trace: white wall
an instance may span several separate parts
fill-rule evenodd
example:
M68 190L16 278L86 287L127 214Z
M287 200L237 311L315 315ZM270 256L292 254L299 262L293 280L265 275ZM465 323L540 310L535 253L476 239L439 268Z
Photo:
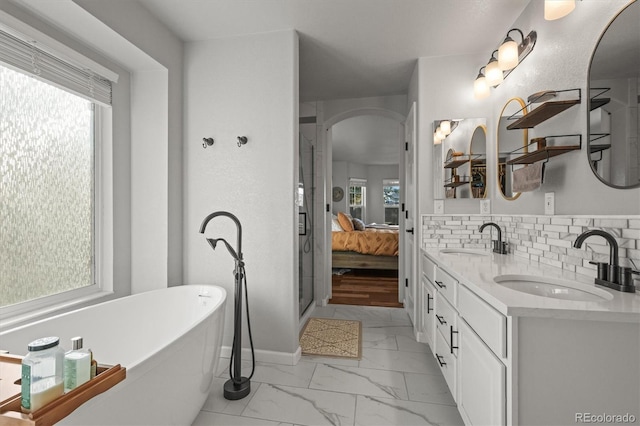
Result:
M588 163L586 136L587 111L586 92L588 72L591 55L603 30L620 9L627 4L628 0L617 0L608 2L579 2L571 15L556 21L545 21L543 17L543 2L530 2L516 22L508 27L519 27L525 34L536 29L538 38L534 50L486 100L473 99L472 83L480 67L484 65L490 56L490 50L473 55L438 58L420 58L417 67L417 82L412 81L409 97L418 98L420 107L419 139L421 147L428 147L431 142L431 125L434 119L450 116L465 117L486 117L488 130L487 140L489 180L489 195L494 213L544 214L544 192L555 192L556 214L637 214L640 208L640 189L615 190L600 182L592 172ZM529 138L555 134L561 130L563 134L582 133L582 150L573 152L551 159L546 168L545 182L540 190L524 194L514 201L505 200L500 194L495 176L496 130L499 112L510 97L527 98L530 94L543 90L558 90L580 88L582 92L582 103L545 122L529 133ZM420 212L433 213L433 195L429 185L423 185L433 174L429 148L420 151ZM478 202L474 200L446 200L445 213L478 213ZM502 32L496 32L496 48L504 36Z
M298 349L297 262L298 252L296 195L298 178L298 34L289 30L249 36L190 43L185 46L185 198L184 254L185 280L187 284L208 283L224 286L230 296L226 314L224 345L231 346L233 334L233 260L223 247L214 252L198 231L202 221L210 212L224 210L235 214L243 225L242 250L245 258L254 342L262 360L271 352L279 353L293 362L291 355ZM233 247L236 243L235 227L229 219L217 218L209 223L205 235L211 238L225 237ZM203 150L202 137L212 137L215 141L213 146ZM238 148L236 137L243 135L249 139L246 145Z

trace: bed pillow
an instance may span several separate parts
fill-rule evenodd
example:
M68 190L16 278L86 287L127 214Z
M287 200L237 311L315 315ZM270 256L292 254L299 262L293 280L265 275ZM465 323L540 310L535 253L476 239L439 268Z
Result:
M332 215L332 232L340 232L344 231L340 224L336 215Z
M353 231L354 229L353 223L351 215L343 213L344 212L339 212L338 215L338 221L344 231L349 232Z
M357 218L353 218L352 223L353 221L354 230L360 231L364 231L366 227L364 222L361 220Z

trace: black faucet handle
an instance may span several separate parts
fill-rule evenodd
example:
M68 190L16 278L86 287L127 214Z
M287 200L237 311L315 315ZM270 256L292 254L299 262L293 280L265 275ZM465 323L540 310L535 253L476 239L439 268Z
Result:
M597 278L601 280L608 280L609 278L609 264L605 262L603 262L589 261L589 263L597 266Z

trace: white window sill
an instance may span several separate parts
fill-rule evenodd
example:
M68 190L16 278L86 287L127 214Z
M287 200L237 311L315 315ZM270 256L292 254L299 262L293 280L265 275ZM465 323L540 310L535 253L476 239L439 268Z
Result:
M0 332L2 332L40 320L77 309L83 307L103 302L113 298L114 293L110 291L99 291L93 293L45 307L33 310L26 313L9 316L0 320Z

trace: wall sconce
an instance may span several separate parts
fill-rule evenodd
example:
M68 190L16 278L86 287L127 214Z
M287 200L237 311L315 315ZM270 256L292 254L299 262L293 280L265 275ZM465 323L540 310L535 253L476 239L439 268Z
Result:
M490 95L490 91L489 86L486 81L485 74L481 71L485 68L484 66L480 68L477 78L474 82L474 95L476 99L482 99L487 97Z
M544 5L544 20L556 20L561 18L567 15L572 12L575 8L575 0L545 0Z
M531 31L525 38L522 31L515 27L507 32L505 39L498 49L492 52L491 58L487 65L483 67L485 70L483 75L481 67L474 83L474 95L476 99L482 99L490 95L490 91L489 87L496 87L523 61L534 48L537 38L537 32ZM519 32L522 38L522 42L518 44L508 35L514 31ZM494 56L498 52L498 59Z

